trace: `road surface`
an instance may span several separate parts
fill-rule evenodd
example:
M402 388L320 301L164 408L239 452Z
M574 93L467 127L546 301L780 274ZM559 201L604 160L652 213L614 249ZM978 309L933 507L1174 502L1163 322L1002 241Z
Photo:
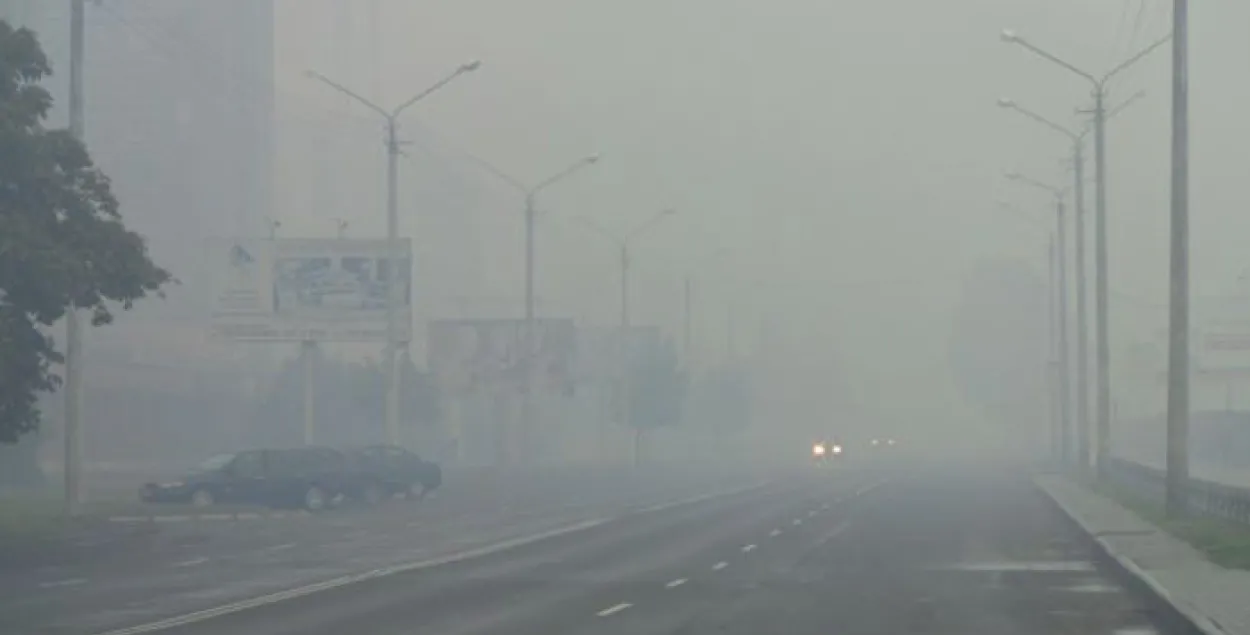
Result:
M3 632L106 632L116 635L158 632L179 635L463 634L816 633L864 634L949 633L984 635L1062 633L1137 635L1164 633L1142 600L1127 591L1095 561L1090 547L1023 475L1001 472L923 472L874 469L792 473L762 482L610 516L592 515L504 541L425 558L397 551L386 565L275 595L257 594L200 611L112 631L79 631L12 624Z

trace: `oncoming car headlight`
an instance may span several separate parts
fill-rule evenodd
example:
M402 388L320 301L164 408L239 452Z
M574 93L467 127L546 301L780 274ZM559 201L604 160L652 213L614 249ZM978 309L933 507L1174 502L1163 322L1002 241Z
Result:
M813 456L820 457L826 455L826 448L824 444L821 443L817 443L812 446L812 452Z

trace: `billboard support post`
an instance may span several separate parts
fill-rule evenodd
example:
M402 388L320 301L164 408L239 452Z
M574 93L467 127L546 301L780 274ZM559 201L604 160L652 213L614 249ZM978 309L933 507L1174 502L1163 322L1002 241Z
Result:
M313 445L315 438L315 369L316 343L310 340L306 340L301 343L301 351L303 378L303 441L305 445Z

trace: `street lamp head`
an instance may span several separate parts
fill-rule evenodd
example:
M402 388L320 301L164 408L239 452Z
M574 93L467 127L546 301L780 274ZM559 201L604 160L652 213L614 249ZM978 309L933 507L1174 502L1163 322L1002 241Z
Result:
M1018 43L1022 40L1013 30L1007 29L1003 29L1000 33L1000 38L1003 42L1010 43Z
M1004 173L1005 178L1009 180L1017 181L1023 179L1022 175L1018 172L1014 171L1008 171Z
M601 159L601 155L598 153L594 153L584 158L584 161L587 164L595 164Z
M1002 108L1015 108L1016 104L1014 100L1006 97L1002 97L997 100L997 105Z
M475 59L460 65L460 71L465 73L474 71L479 69L481 65L481 61Z
M673 216L677 214L676 210L672 208L667 208L661 211L661 216Z

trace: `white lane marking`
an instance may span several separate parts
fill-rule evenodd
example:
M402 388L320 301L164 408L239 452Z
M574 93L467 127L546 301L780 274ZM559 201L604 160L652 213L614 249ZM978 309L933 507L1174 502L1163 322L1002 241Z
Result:
M682 585L688 581L684 578L679 578L674 580L673 580L666 584L666 588L675 588Z
M856 491L854 495L857 497L862 496L874 490L884 484L886 481L882 480L867 486L863 487Z
M263 551L268 552L272 552L281 551L293 548L296 546L296 543L286 543L272 546L263 549Z
M797 518L792 521L793 526L798 526L802 524L802 519Z
M756 545L754 544L750 544L743 546L741 550L744 553L748 553L756 549Z
M603 518L589 520L548 531L512 539L435 558L401 564L333 578L325 581L236 602L154 622L105 632L97 635L141 635L205 621L217 617L273 604L377 578L390 576L411 571L431 568L493 554L532 543L589 529L607 523L610 519Z
M666 510L672 508L706 501L718 498L731 496L748 492L763 488L772 484L772 481L765 481L750 486L712 493L654 505L635 510L635 513L648 513Z
M191 520L191 516L187 515L161 515L152 517L153 521L158 522L186 522Z
M817 513L816 509L811 511L809 511L808 516L810 518L815 517Z
M209 558L205 557L199 557L188 560L179 562L173 564L174 567L179 567L181 568L197 566L209 562Z
M596 616L602 617L606 617L630 608L633 605L629 603L621 603L598 612Z
M39 583L38 587L44 589L48 589L75 586L86 584L88 580L84 578L74 578L62 580Z
M718 571L723 569L727 567L728 563L724 561L721 561L712 566L712 570Z
M822 511L826 511L830 509L830 503L827 502L822 504L820 508Z
M817 544L818 548L824 545L835 538L842 533L848 528L850 523L847 520L838 524L827 534L820 539Z

